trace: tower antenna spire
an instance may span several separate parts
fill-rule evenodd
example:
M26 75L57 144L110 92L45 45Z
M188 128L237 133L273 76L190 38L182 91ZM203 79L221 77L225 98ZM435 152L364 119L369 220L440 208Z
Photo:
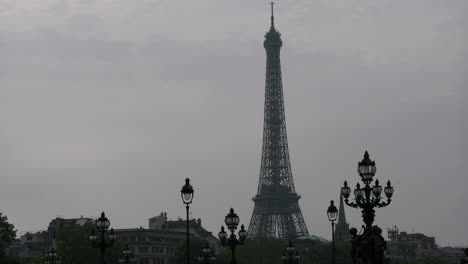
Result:
M269 3L271 4L271 27L274 27L274 2Z

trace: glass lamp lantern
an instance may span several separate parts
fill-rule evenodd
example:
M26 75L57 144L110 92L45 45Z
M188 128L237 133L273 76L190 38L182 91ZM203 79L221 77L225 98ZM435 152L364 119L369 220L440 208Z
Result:
M330 203L330 205L327 210L327 214L330 221L334 221L336 220L338 215L338 211L335 205L333 200L331 200Z
M388 199L390 199L392 197L394 190L392 186L391 185L390 180L389 182L388 180L387 185L384 189L384 192Z
M299 261L300 260L300 256L298 252L294 257L296 261Z
M115 241L116 237L113 227L112 229L111 227L110 232L108 236L108 239L111 241Z
M244 227L244 225L241 225L241 228L239 232L238 233L240 240L242 243L246 240L247 236L247 232Z
M369 158L369 154L366 150L364 156L363 160L358 163L358 172L361 177L363 182L367 184L371 182L376 172L376 170L375 161L373 161Z
M345 199L348 199L350 195L351 191L351 189L348 185L347 180L346 182L345 180L344 185L341 189L341 193Z
M377 180L376 179L375 184L372 188L372 191L375 197L378 197L376 198L380 197L380 195L382 191L382 186L379 185L379 181Z
M190 184L190 179L186 177L185 182L186 182L184 186L182 187L181 192L181 196L184 204L189 205L187 204L191 204L193 199L194 193L193 187Z
M362 199L364 196L364 190L360 188L360 184L358 182L356 185L356 189L354 191L355 199L358 200Z
M237 214L235 213L234 212L233 208L231 208L229 213L225 218L225 223L227 226L229 230L233 231L238 228L237 227L240 221L240 220Z
M89 234L89 239L91 242L95 242L97 239L97 237L94 229L92 229L91 232L90 236Z
M291 254L295 251L295 247L293 245L291 241L289 241L289 243L287 247L286 246L286 251L290 254Z
M104 231L108 229L110 225L110 222L107 217L106 217L104 212L102 212L100 218L98 218L96 222L96 226L99 230Z
M287 260L287 257L284 252L281 258L284 262Z
M211 253L211 249L208 244L202 249L202 250L205 255L209 255Z
M130 256L131 252L130 248L129 248L127 244L126 246L123 250L122 252L124 256Z
M227 232L226 234L225 229L223 225L221 228L221 230L218 234L218 237L223 245L226 241L227 237Z

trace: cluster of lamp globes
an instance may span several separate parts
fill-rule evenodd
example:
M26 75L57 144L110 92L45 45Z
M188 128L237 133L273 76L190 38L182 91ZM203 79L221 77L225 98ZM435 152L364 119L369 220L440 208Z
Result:
M57 254L57 253L53 247L50 251L46 253L44 260L44 264L61 264L61 262L60 258Z
M229 245L232 246L239 244L240 245L244 244L245 241L247 237L247 232L244 227L244 225L241 225L241 229L238 233L239 239L237 239L236 234L235 236L234 232L237 228L240 221L238 215L234 212L233 208L231 208L229 213L225 218L225 223L227 227L231 232L231 234L228 240L228 235L226 231L225 230L224 226L221 227L221 231L217 234L223 246Z
M102 234L106 233L106 232L110 225L110 220L106 217L104 212L101 212L101 217L97 219L96 224L98 231ZM116 239L116 236L113 228L111 228L109 233L107 236L109 246L112 246ZM98 238L94 230L95 229L93 229L90 234L89 239L92 243L93 247L97 247L98 245ZM104 240L99 242L106 245L106 242L104 237L103 235Z
M284 264L297 263L299 263L300 257L298 250L297 252L291 241L289 241L289 243L287 247L286 248L286 253L283 253L283 255L281 258Z
M209 263L210 261L213 263L215 262L216 258L212 252L212 250L209 246L208 243L202 250L203 255L200 255L197 259L199 264L200 263Z
M387 202L380 202L382 190L382 186L380 185L379 180L376 180L374 186L371 187L370 184L373 180L376 170L375 161L370 160L368 152L366 150L363 160L358 163L358 168L357 170L361 178L365 185L362 189L359 183L356 184L356 188L354 190L355 199L355 203L348 204L348 199L351 193L351 189L348 185L347 181L344 182L344 185L341 189L341 193L344 198L346 203L351 206L358 206L368 202L367 199L370 199L372 203L374 203L379 206L385 206L389 204L394 191L394 189L391 185L390 181L387 182L387 186L383 190L387 198Z
M128 246L127 244L126 246L122 251L122 257L119 258L119 263L124 264L135 263L135 258L132 252Z

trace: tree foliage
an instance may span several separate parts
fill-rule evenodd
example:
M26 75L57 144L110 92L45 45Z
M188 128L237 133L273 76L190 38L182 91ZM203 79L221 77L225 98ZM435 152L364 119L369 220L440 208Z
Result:
M236 247L236 258L239 263L249 263L264 264L281 263L281 257L285 248L287 244L287 240L271 239L265 239L258 238L254 239L250 239L246 240L245 244ZM226 264L230 263L231 256L231 252L229 248L228 248L217 257L217 264Z
M272 264L276 263L281 264L281 258L289 241L278 239L265 239L257 238L255 239L248 239L244 245L241 245L236 248L236 259L239 264ZM298 249L301 257L300 264L327 264L331 263L331 259L332 249L330 244L318 244L310 246L308 249ZM346 243L336 245L336 264L351 264L350 254L349 256L350 246ZM183 243L175 256L171 258L169 264L185 264L185 253L186 247ZM216 256L216 264L229 264L231 259L231 252L229 248L224 248L222 252ZM205 244L199 240L191 240L191 260L195 259L200 253L202 248Z
M14 225L8 222L8 219L6 215L3 215L0 211L0 258L5 255L5 250L11 243L16 237L16 230L14 230Z
M100 255L100 250L97 248L92 248L88 238L93 228L92 226L82 226L74 225L68 227L59 229L57 236L57 250L58 254L61 258L63 264L88 264L99 263ZM122 245L116 241L112 247L106 249L106 263L118 263L118 259L122 251Z

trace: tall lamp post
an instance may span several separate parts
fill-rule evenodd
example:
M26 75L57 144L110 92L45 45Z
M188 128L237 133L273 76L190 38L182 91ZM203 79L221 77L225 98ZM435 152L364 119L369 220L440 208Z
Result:
M187 244L186 259L186 263L188 264L190 263L190 259L189 238L189 206L192 202L194 193L193 187L190 184L190 179L186 177L185 181L185 185L182 187L181 191L181 195L183 203L186 205L186 221L187 221L186 225L187 239L186 237Z
M198 262L201 264L214 264L216 259L216 258L211 248L210 249L208 242L205 247L202 250L202 254L198 258Z
M54 248L51 248L46 254L44 260L44 264L61 264L61 262L60 258L57 254L57 253Z
M461 259L460 262L462 264L468 264L468 248L465 248L464 251L465 255L464 259Z
M132 252L128 246L127 244L126 246L122 251L122 255L119 259L119 263L122 264L130 264L135 262L135 259L132 253Z
M104 212L102 212L101 217L96 220L96 226L98 234L97 236L93 228L91 232L89 239L92 243L92 247L100 249L100 260L101 264L105 264L105 250L110 247L112 247L115 241L116 236L112 227L108 233L108 230L110 223L109 219L106 217Z
M295 248L291 241L289 241L289 243L286 248L287 255L283 253L283 256L281 257L283 262L283 264L297 264L299 263L300 257L299 253Z
M225 218L225 223L231 232L229 238L226 237L229 236L222 225L221 230L218 234L220 240L222 245L230 248L232 253L231 260L231 264L235 264L237 263L235 255L235 248L239 245L243 245L247 236L247 232L244 228L244 225L241 225L241 228L238 234L239 239L234 233L240 221L238 215L234 213L233 207L231 208L229 214Z
M363 220L366 226L365 233L368 234L371 230L375 216L375 212L374 208L380 208L388 206L391 202L391 198L393 194L394 190L389 180L384 190L384 192L387 198L387 201L383 201L381 196L382 188L379 184L378 180L375 181L375 185L371 186L376 170L375 161L370 160L368 152L366 150L365 152L363 160L358 163L358 172L364 185L363 189L358 182L354 191L355 198L355 202L350 202L348 198L350 197L351 189L348 185L347 181L344 182L344 185L341 189L341 193L345 199L345 203L350 207L362 209L362 214Z
M337 219L338 211L335 205L333 200L331 200L330 203L330 205L327 210L327 214L328 218L331 223L332 229L332 264L335 264L335 229L334 227L336 219Z

